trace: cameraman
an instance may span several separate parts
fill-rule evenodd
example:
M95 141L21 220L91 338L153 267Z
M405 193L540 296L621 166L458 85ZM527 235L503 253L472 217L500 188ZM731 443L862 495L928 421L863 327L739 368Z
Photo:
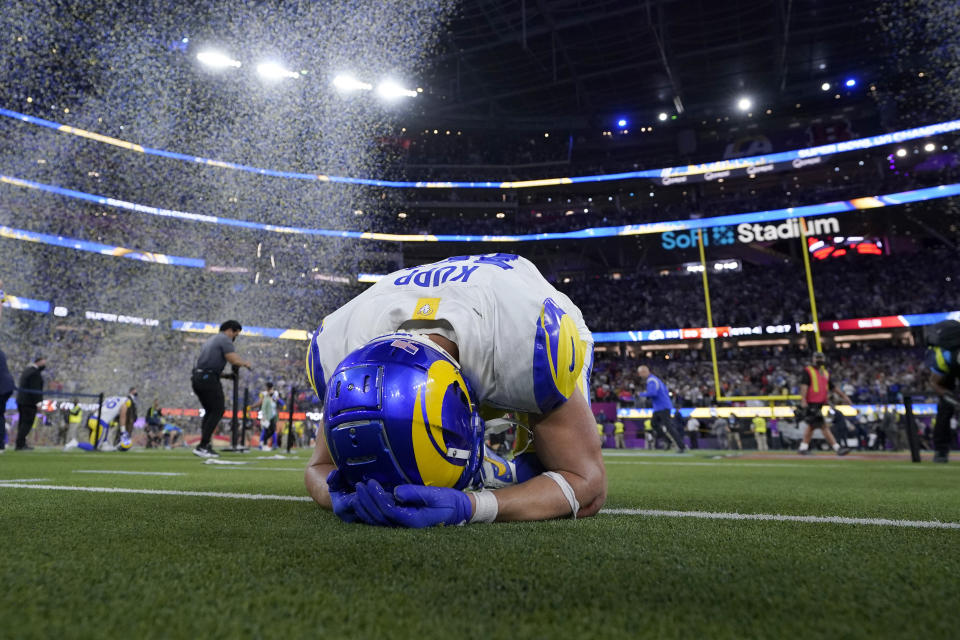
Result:
M952 435L950 425L960 400L958 393L958 382L960 375L960 322L948 320L934 325L928 340L930 344L925 359L925 364L930 372L929 381L930 385L939 397L933 436L934 455L933 463L948 463Z

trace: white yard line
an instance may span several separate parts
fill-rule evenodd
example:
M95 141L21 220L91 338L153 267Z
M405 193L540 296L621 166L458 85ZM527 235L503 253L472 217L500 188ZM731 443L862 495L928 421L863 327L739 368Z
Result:
M38 482L42 482L49 481L49 478L21 478L19 479L0 479L0 482L5 483L19 483Z
M663 466L700 466L723 467L740 470L751 468L802 468L811 469L840 468L864 470L874 468L868 465L853 466L848 463L834 461L811 464L804 462L756 462L752 460L739 460L734 457L723 461L693 461L683 462L666 460L662 461L638 460L604 460L604 465L640 465ZM935 469L942 472L944 465L922 464L882 466L883 471L894 469L905 470Z
M882 518L854 518L838 516L804 516L773 514L749 514L718 512L657 510L643 509L604 509L599 513L609 515L626 515L658 517L693 518L719 520L745 520L882 526L906 528L960 529L960 522L902 520ZM130 494L163 495L258 500L269 500L311 502L311 498L306 496L169 490L151 489L139 489L28 484L22 481L0 481L0 488Z
M274 468L264 467L234 467L215 467L215 469L221 470L244 471L292 471L305 472L306 466L293 468L287 467L278 467Z
M187 474L178 472L158 472L136 471L108 470L74 470L73 473L98 474L130 475L139 476L183 476Z
M133 489L127 488L48 485L25 484L0 481L0 488L23 488L58 491L74 491L100 493L138 494L157 495L186 496L224 498L255 500L304 501L309 502L313 499L306 496L276 495L240 493L170 490L154 489Z
M666 460L662 461L638 460L604 460L604 465L640 465L663 466L702 466L735 468L741 471L745 468L762 467L772 468L795 467L813 468L810 464L785 462L781 463L763 462L751 462L744 464L736 464L737 460L732 459L723 461L693 461L683 462ZM833 467L839 467L843 463L823 463L816 465L816 468Z
M840 524L865 525L922 528L960 529L960 523L954 522L902 520L879 518L854 518L838 516L803 516L772 514L750 514L715 512L635 509L602 509L601 513L616 515L636 515L660 517L675 517L726 520L750 520Z

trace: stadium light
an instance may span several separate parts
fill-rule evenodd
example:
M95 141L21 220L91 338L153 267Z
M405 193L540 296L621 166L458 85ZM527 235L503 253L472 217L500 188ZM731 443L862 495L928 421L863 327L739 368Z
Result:
M275 81L285 78L299 78L298 72L291 71L276 63L272 62L265 62L257 65L257 72L260 77L266 80Z
M737 104L737 108L741 111L748 111L752 106L752 100L745 96L738 99Z
M380 83L377 87L377 93L382 97L388 100L394 100L400 97L415 97L419 94L413 90L404 89L395 82L390 80L387 80Z
M659 113L658 118L661 121L666 121L669 117L667 113L663 112Z
M845 86L849 88L856 86L857 82L855 78L850 78L845 81Z
M931 152L935 150L935 145L932 143L929 143L925 144L924 149L927 152Z
M825 91L829 91L832 85L828 82L823 82L821 86L821 90Z
M623 128L627 126L628 125L628 121L626 119L622 118L617 121L617 126L621 128Z
M203 64L212 68L219 69L231 67L236 68L241 67L241 62L231 58L222 52L211 50L206 50L198 53L196 57Z
M342 92L351 92L359 90L369 91L373 89L372 85L368 83L360 81L351 75L347 74L339 74L333 79L333 84L335 88Z
M906 149L902 148L901 148L896 151L896 156L900 157L904 157L908 154L907 153Z

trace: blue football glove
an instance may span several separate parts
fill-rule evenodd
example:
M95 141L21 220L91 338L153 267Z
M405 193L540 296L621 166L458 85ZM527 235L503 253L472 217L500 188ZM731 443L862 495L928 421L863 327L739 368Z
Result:
M468 495L456 489L405 484L397 486L392 495L386 491L374 480L369 480L364 488L363 500L371 500L378 509L380 515L384 516L392 525L411 528L422 528L440 525L460 525L470 521L473 509Z
M327 477L327 484L332 503L334 513L343 521L349 523L355 522L358 518L355 506L357 501L357 497L356 493L348 490L342 479L338 469L334 469Z
M371 479L365 482L360 482L355 485L357 499L355 505L355 510L359 519L367 524L377 526L394 526L385 514L385 510L393 506L393 499L376 480Z

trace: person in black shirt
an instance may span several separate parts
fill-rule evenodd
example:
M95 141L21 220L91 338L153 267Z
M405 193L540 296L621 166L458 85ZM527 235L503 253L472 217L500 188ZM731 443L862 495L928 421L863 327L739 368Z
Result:
M6 405L15 388L13 377L9 370L5 353L0 349L0 451L5 450L6 434L6 426L5 415ZM2 282L0 282L0 313L2 313L2 304L5 298L2 288Z
M208 458L220 456L211 446L211 438L224 413L225 407L224 395L220 380L221 377L229 377L233 374L223 375L223 370L228 362L237 369L244 367L251 369L252 365L237 354L233 343L242 330L240 323L235 320L228 320L221 325L219 333L205 342L191 375L192 387L205 411L201 425L201 440L194 451L195 455Z
M19 416L15 450L29 450L33 448L27 445L26 439L32 427L37 414L37 404L42 400L43 380L41 372L45 368L46 360L43 356L37 356L31 364L27 366L21 374L18 386L16 399Z

